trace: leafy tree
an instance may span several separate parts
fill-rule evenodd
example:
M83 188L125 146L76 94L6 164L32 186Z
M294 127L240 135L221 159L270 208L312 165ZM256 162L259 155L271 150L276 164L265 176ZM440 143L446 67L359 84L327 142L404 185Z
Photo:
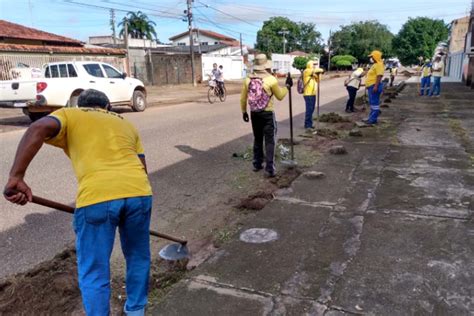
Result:
M427 18L428 17L419 17L417 18L410 18L402 27L398 34L393 40L393 46L397 56L403 64L417 64L419 55L424 57L424 58L432 56L437 45L441 41L447 40L449 31L448 27L443 20Z
M336 55L331 58L331 64L337 68L340 69L340 68L344 68L344 69L352 67L353 64L357 63L357 58L353 57L355 56L347 55Z
M310 53L315 53L320 51L322 47L322 40L321 33L316 30L314 23L297 23L285 17L273 17L263 23L262 29L257 32L257 41L255 47L258 50L268 53L283 53L283 36L279 33L284 30L288 31L285 37L287 41L286 46L286 51L301 50Z
M299 23L300 31L299 43L294 50L301 50L308 53L317 53L321 52L323 47L322 40L322 36L320 32L316 30L316 25L313 23Z
M392 56L392 43L393 35L389 30L387 26L382 24L377 21L366 21L364 22L356 22L345 26L341 26L341 29L332 34L330 41L331 43L331 51L337 55L352 55L360 62L367 62L369 58L367 57L371 51L376 49L382 51L384 58Z
M295 56L292 66L295 68L301 71L305 69L308 61L310 61L310 59L309 57L301 56L297 56L296 58Z
M119 34L120 36L124 36L125 32L125 23L128 27L128 32L131 38L141 39L145 39L145 38L150 40L154 38L156 39L157 35L154 26L156 26L156 23L150 20L146 14L140 11L135 12L128 12L127 14L117 26L122 27Z

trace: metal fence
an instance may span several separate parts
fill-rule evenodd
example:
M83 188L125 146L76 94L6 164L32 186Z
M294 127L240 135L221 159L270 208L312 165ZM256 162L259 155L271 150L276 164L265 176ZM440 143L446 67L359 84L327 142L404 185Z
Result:
M33 68L37 68L42 69L43 65L51 62L74 61L91 61L102 62L110 64L122 71L125 69L125 58L121 57L113 56L78 55L43 54L26 54L2 53L0 56L0 80L12 80L21 78L22 70L27 70Z

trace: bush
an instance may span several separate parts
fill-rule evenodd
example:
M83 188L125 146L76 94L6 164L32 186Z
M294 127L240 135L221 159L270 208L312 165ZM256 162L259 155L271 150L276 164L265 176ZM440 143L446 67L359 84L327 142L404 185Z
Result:
M297 69L301 71L303 71L306 67L307 62L310 61L310 58L301 56L297 56L299 57L295 57L292 66Z
M357 59L353 56L349 55L336 55L331 58L331 64L338 69L343 68L341 69L346 69L351 68L353 64L357 63Z

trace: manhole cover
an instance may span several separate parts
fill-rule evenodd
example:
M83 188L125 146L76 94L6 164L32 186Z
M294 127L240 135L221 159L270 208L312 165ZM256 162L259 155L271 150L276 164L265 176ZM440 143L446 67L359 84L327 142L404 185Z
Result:
M264 243L273 241L278 239L278 233L275 231L270 229L262 228L253 228L245 231L240 234L240 240L244 242L251 243Z

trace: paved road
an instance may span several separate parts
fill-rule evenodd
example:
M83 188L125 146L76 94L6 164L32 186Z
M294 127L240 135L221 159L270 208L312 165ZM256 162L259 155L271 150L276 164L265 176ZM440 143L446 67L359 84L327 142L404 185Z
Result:
M249 125L242 122L239 107L239 95L231 95L224 104L188 103L168 107L147 109L145 113L122 113L125 117L133 122L140 131L147 154L148 167L155 195L154 212L152 226L166 231L180 227L180 221L196 222L195 231L199 230L201 222L194 220L199 216L192 210L205 207L206 203L205 199L194 200L188 197L193 195L205 196L210 199L219 194L219 180L225 171L231 154L242 149L251 139ZM4 199L0 199L1 220L0 229L0 278L28 269L40 262L50 258L74 240L70 215L64 214L31 204L21 207L8 204ZM76 183L69 161L58 149L45 145L30 166L26 179L35 194L67 203L74 203ZM24 132L23 129L0 134L1 155L0 182L3 187L7 177L17 145ZM343 78L324 81L321 105L346 96L342 83ZM301 95L294 95L294 112L297 117L295 124L301 127L304 105ZM277 105L277 119L281 121L288 119L287 99ZM279 125L279 137L288 137L288 127L285 121Z

